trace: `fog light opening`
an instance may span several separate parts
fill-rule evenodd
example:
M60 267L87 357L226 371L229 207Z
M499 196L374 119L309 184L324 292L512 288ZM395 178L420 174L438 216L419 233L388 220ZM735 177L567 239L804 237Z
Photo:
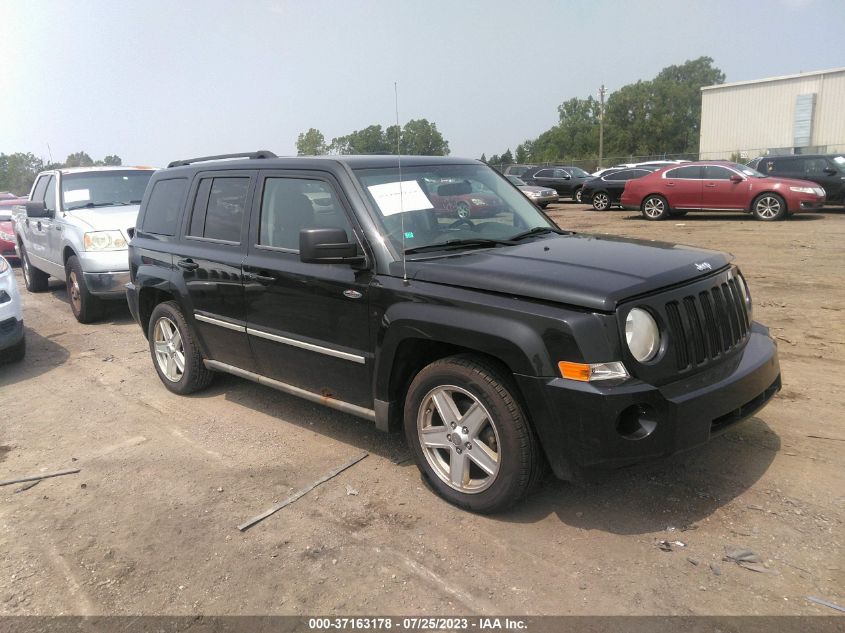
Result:
M626 439L633 440L639 440L648 437L655 429L657 425L657 415L653 408L648 405L642 404L631 406L622 411L617 420L616 428L618 433Z

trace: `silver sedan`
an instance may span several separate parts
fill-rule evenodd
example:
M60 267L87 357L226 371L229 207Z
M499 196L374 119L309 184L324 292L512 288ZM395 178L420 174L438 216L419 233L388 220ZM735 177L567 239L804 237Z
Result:
M533 202L541 208L545 208L549 204L553 202L558 202L559 196L556 190L548 188L529 185L527 184L517 176L507 175L508 180L518 188Z

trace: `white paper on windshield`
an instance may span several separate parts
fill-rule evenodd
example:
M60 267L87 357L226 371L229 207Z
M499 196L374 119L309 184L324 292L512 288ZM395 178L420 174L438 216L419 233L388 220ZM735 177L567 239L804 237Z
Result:
M64 192L64 202L69 203L85 201L90 201L90 194L89 189L80 189L78 190L72 190Z
M399 213L433 208L432 204L415 179L401 182L393 182L384 184L369 186L368 190L375 200L384 216L388 216Z
M839 156L833 158L834 161L839 164L845 164L845 157Z

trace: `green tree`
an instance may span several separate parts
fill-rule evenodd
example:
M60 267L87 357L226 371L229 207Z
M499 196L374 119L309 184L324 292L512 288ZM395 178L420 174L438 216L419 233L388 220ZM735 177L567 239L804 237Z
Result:
M65 167L83 167L94 166L94 161L85 151L81 151L69 155L65 162Z
M520 164L528 162L530 154L532 142L530 141L525 141L525 142L517 146L515 156L515 161Z
M7 155L0 153L0 191L8 191L17 195L27 195L38 172L42 170L44 166L42 160L31 153L15 153Z
M487 159L485 153L482 153L481 157L478 159L482 162L487 163Z
M306 132L299 134L296 142L297 154L301 156L306 155L322 155L328 153L328 147L326 143L324 135L317 129L312 127Z
M119 156L115 155L108 155L102 161L103 165L110 166L122 166L122 160Z
M402 152L411 155L431 155L444 156L450 154L449 145L437 128L436 124L430 122L426 119L409 120L403 128L401 142Z
M511 152L510 148L508 148L505 153L502 154L500 158L500 163L506 166L514 163L514 158Z

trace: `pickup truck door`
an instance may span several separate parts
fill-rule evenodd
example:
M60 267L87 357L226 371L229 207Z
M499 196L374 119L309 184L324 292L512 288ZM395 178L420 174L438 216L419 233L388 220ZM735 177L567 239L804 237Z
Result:
M31 263L35 267L48 272L52 272L51 259L49 249L49 237L53 222L52 218L47 217L39 218L31 218L27 217L24 223L23 231L24 235L24 244ZM47 174L39 178L33 190L31 201L36 202L45 202L48 188L55 193L55 176Z
M45 193L45 203L47 210L51 212L52 216L49 220L49 226L46 236L46 246L48 259L56 266L63 266L62 247L62 234L65 224L63 213L59 211L60 207L59 200L59 183L55 177L52 176Z
M247 311L247 332L260 374L307 391L365 408L373 407L371 377L373 360L368 321L368 294L372 274L370 270L358 270L347 264L303 263L299 256L299 233L302 228L327 227L344 228L350 240L355 240L350 221L349 206L336 182L325 173L296 170L261 171L251 218L249 246L243 268Z

